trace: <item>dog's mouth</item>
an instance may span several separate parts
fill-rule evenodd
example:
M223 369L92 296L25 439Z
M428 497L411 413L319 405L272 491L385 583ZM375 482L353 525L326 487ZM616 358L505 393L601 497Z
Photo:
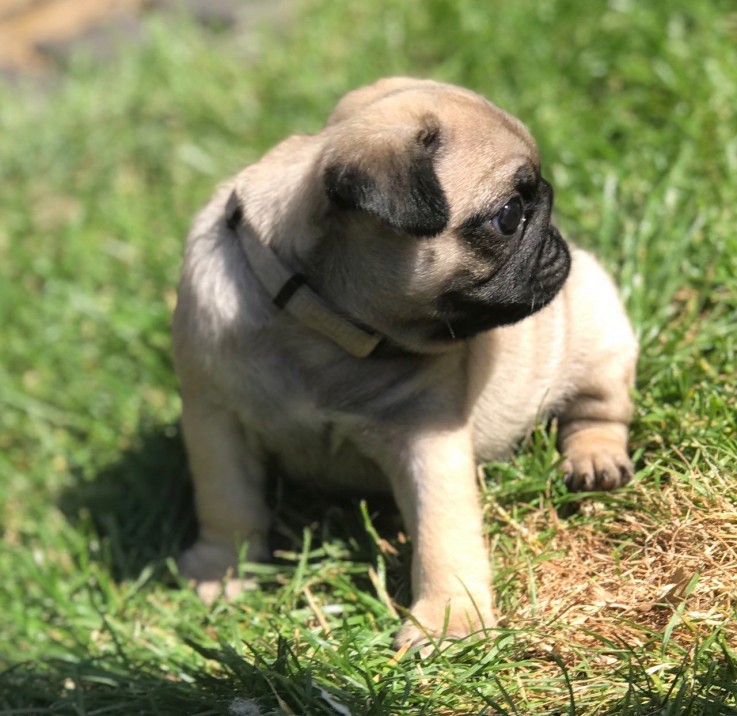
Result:
M452 289L441 295L437 305L438 315L427 337L432 340L445 342L468 339L482 332L518 322L542 309L552 301L564 284L570 269L570 255L566 244L557 229L551 226L547 230L545 240L539 242L528 251L514 256L488 278L462 289Z

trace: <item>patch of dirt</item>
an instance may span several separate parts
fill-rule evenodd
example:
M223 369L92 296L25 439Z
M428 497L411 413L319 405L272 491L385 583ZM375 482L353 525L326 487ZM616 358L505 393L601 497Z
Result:
M141 19L148 12L188 13L202 24L215 27L231 27L240 32L247 32L264 25L288 24L291 0L154 0L0 0L0 73L8 76L44 74L63 65L68 56L81 46L95 58L104 59L114 55L127 45L144 37Z
M57 43L67 42L80 37L91 30L114 23L129 22L140 14L146 4L144 0L0 0L0 68L7 70L39 72L49 68L54 61L53 56L47 48Z

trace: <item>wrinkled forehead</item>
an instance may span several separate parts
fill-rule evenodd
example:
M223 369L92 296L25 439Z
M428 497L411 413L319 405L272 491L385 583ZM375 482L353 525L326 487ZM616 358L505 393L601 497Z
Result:
M451 222L511 195L521 178L534 183L539 176L539 155L535 142L526 127L520 121L477 94L463 88L438 84L404 91L384 98L371 106L374 111L396 121L400 116L408 123L437 125L439 141L433 164L451 207Z
M508 143L492 142L476 143L467 151L457 151L458 143L449 151L445 146L438 154L435 164L435 170L448 201L451 211L450 220L452 224L460 223L470 215L493 206L517 193L537 186L540 178L538 159L524 146L515 146L515 140Z
M353 115L368 115L366 119L390 124L397 122L417 122L426 118L436 117L445 132L456 130L464 137L471 138L475 129L476 136L489 138L499 133L508 133L514 136L531 151L536 153L535 143L526 127L514 116L506 112L476 93L461 87L430 82L426 82L416 86L388 93L362 106Z
M451 206L451 221L497 202L512 195L521 183L536 183L539 178L539 153L530 133L520 121L485 101L483 105L468 105L464 111L445 112L443 107L438 113L441 121L443 139L435 161L435 169Z

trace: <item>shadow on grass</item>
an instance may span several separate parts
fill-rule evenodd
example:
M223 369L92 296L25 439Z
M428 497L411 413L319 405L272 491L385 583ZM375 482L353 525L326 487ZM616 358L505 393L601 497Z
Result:
M138 659L123 641L115 640L117 653L86 659L81 656L4 665L0 653L0 713L26 713L257 714L277 713L284 702L309 710L294 713L334 714L315 678L328 685L331 677L314 672L291 652L285 639L267 653L236 654L226 643L214 650L184 639L196 658L164 659L165 669L157 663ZM173 425L146 432L114 463L103 467L92 480L81 479L60 496L59 506L75 529L95 535L100 545L90 556L101 563L116 581L138 579L144 569L155 566L151 579L166 583L172 579L164 563L195 539L197 530L192 487L179 428ZM317 492L309 486L273 481L271 500L276 515L270 543L290 572L296 564L287 553L301 553L304 530L310 530L314 560L320 560L320 547L329 543L340 546L341 560L372 562L378 547L365 524L359 496ZM372 498L368 510L373 526L387 540L395 536L400 522L391 498ZM397 584L407 585L408 560L403 556L393 561ZM365 693L359 689L344 696L365 706ZM393 714L378 703L360 713ZM279 585L269 580L263 589L280 589ZM364 589L373 589L366 576ZM357 587L364 578L355 574Z
M416 702L408 690L394 688L391 677L385 680L385 686L375 687L370 671L363 671L358 682L342 689L336 686L334 675L317 664L315 669L301 661L290 648L286 639L280 638L268 655L254 652L239 655L229 647L210 648L187 642L189 647L211 665L206 669L196 663L168 663L165 670L152 663L132 663L124 652L96 659L69 659L19 663L0 672L0 714L94 714L111 713L147 715L178 714L245 716L275 716L279 714L312 714L328 716L338 713L364 714L368 716L388 716L399 713L417 713L409 702ZM360 685L361 676L371 685Z
M412 658L386 672L380 667L378 673L354 668L350 680L338 680L328 665L297 657L286 639L280 638L267 654L247 649L243 656L224 644L214 649L187 641L188 646L211 665L217 664L215 673L188 658L186 663L167 663L166 671L151 663L132 663L123 652L98 659L71 659L20 663L0 673L0 714L96 713L181 714L248 716L275 714L327 714L343 713L385 716L392 714L437 713L436 694L424 694L410 687L416 662ZM582 700L572 696L568 706L561 706L559 679L550 680L549 671L537 681L525 679L524 684L537 692L533 713L551 713L578 716L595 713L605 716L737 716L737 687L731 665L717 658L695 675L689 663L675 674L670 688L664 693L641 664L635 665L625 677L630 686L625 695L593 701L585 693L585 678L565 678ZM514 689L506 692L493 669L486 678L481 671L472 678L479 681L478 702L463 701L466 709L481 716L518 716L526 712L529 694L518 705ZM425 661L423 669L429 677L457 678L454 668L443 659ZM465 656L466 669L483 654L473 647ZM557 692L547 704L545 691ZM488 689L491 682L499 684L499 691Z
M122 454L118 461L101 469L93 480L81 480L62 494L58 505L69 521L80 529L90 523L102 546L96 555L105 564L116 581L138 578L144 568L159 565L153 578L168 581L170 576L164 565L167 557L174 557L195 540L197 532L192 483L188 471L185 451L178 426L170 425L142 434L134 447ZM366 528L361 509L362 495L321 491L308 484L296 484L274 477L270 482L269 504L273 512L270 547L277 554L302 552L304 530L310 530L312 550L328 543L339 543L352 561L371 561L376 546ZM373 495L368 497L368 512L377 531L383 538L392 539L402 527L394 500L388 495Z
M83 530L83 523L91 523L102 544L98 557L105 562L115 580L136 579L146 566L164 562L166 557L177 554L183 545L194 539L196 531L192 486L188 475L184 450L177 426L166 426L141 435L134 448L123 453L118 461L101 469L93 480L82 480L62 493L58 505L70 522Z
M201 654L209 658L218 657L222 668L217 676L201 668L170 664L166 672L151 664L132 664L121 654L117 657L83 660L52 660L34 663L20 663L0 673L0 714L80 714L85 713L154 714L195 714L202 716L221 714L253 716L280 713L277 709L285 703L300 704L313 703L309 710L298 713L334 714L325 701L320 708L320 689L312 684L309 675L294 671L294 666L280 654L275 662L267 664L223 652L202 649ZM372 711L378 715L389 711Z
M219 690L216 683L208 684L204 672L191 674L189 679L175 679L163 672L157 672L152 668L95 659L91 660L52 660L34 663L28 662L16 664L0 674L0 714L70 714L93 713L148 714L229 714L229 705L237 695L237 688L222 685Z

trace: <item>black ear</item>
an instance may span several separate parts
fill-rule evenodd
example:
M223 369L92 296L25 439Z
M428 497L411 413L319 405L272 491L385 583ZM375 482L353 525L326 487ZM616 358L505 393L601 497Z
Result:
M380 152L363 162L336 162L326 168L324 178L326 191L329 199L338 208L365 211L381 219L395 230L416 236L434 236L446 228L450 215L447 199L434 168L434 157L438 142L438 131L423 127L409 147L393 151L390 157ZM370 164L372 169L365 169L363 164Z

